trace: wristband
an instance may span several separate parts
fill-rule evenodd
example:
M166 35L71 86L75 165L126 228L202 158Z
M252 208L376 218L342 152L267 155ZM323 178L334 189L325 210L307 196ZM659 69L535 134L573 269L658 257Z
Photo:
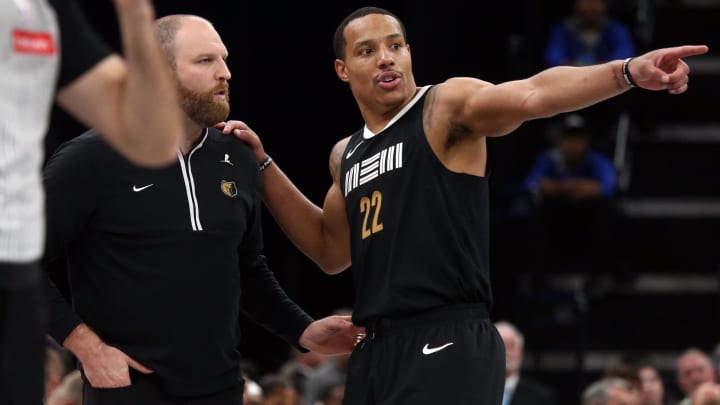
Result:
M259 165L259 171L261 172L265 170L273 161L273 159L268 155L264 161L260 164Z
M630 74L628 66L630 62L633 58L631 57L626 59L625 59L622 65L622 69L621 69L623 77L626 83L631 87L637 87L637 85Z

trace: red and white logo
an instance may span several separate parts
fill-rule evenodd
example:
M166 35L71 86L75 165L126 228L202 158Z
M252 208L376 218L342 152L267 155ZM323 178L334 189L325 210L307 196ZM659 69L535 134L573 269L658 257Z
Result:
M50 32L37 32L24 30L15 28L13 31L13 47L15 52L27 54L40 55L53 55L57 53L57 48Z

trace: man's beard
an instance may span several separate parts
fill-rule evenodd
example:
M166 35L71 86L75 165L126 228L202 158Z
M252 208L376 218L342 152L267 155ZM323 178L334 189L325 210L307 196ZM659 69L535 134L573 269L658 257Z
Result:
M215 98L215 93L221 88L216 88L207 93L198 93L179 84L179 89L182 109L189 118L194 122L204 127L211 127L218 123L226 120L230 113L229 96L229 88L225 88L225 93L226 99L221 101Z

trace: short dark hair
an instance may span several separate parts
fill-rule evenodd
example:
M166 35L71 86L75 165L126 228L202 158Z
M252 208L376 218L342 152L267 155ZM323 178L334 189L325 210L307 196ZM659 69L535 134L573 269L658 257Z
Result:
M587 137L589 136L588 129L583 116L576 113L566 114L562 122L562 130L560 134L560 138L572 138Z
M344 18L335 31L333 41L333 47L336 59L345 60L346 41L345 43L344 31L348 24L353 20L364 17L371 14L376 14L387 15L395 19L400 26L404 38L407 42L407 37L404 25L400 19L396 15L389 11L378 7L363 7L354 11Z

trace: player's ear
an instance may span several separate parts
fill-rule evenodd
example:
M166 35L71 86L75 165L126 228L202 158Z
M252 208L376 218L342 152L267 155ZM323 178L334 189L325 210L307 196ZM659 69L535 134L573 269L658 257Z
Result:
M336 59L334 65L337 76L344 82L348 82L349 80L346 67L345 62L339 59Z

